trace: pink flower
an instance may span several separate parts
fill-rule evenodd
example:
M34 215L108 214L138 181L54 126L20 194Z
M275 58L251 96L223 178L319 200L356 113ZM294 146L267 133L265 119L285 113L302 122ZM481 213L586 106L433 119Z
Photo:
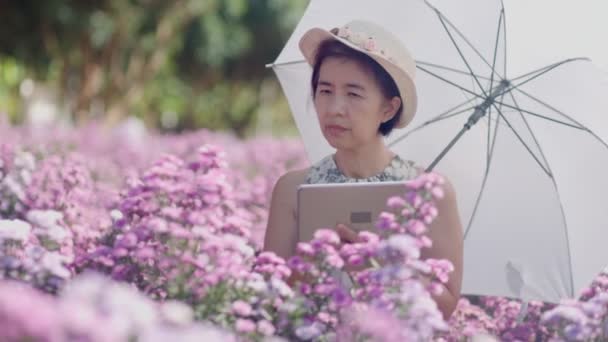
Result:
M344 262L342 258L339 255L335 254L331 254L326 257L326 261L330 266L340 269L338 268L342 268L344 266Z
M364 264L364 259L359 255L351 255L347 260L349 265L355 266L359 266Z
M249 316L252 312L253 311L250 305L242 300L238 300L232 304L232 311L238 315L243 316Z
M370 37L365 41L364 45L364 49L371 52L375 52L377 48L377 46L375 40L371 37Z
M265 320L262 320L258 322L257 327L258 332L265 336L272 336L275 332L275 328L269 321Z
M431 191L432 195L437 199L440 199L444 197L444 190L440 187L433 187Z
M371 232L366 231L362 231L358 233L358 236L363 243L373 244L377 243L381 240L380 239L378 235Z
M385 231L392 231L396 230L399 226L396 221L396 217L393 213L383 212L379 215L379 217L376 226L379 229Z
M435 275L442 283L446 283L448 280L448 274L454 271L454 267L452 263L448 260L442 259L426 259L427 263L432 267L432 271Z
M236 323L235 324L235 328L238 332L247 334L248 333L254 332L256 330L256 326L254 322L250 320L246 319L237 319Z
M394 210L397 209L404 207L406 204L405 200L400 196L391 196L387 201L387 205L389 208Z
M342 38L348 39L351 35L352 34L351 30L347 27L340 27L338 31L338 36Z
M328 229L319 229L315 232L314 237L314 239L319 241L320 242L334 245L338 245L340 243L340 239L336 232L332 230Z
M419 208L422 203L423 203L423 199L418 192L414 191L411 191L407 193L406 198L409 203L415 208Z
M297 249L298 253L302 254L306 256L313 256L315 253L314 249L311 245L311 244L303 242L299 242L297 245Z
M427 231L427 227L422 221L416 220L411 220L407 225L408 231L413 234L417 236L423 234Z

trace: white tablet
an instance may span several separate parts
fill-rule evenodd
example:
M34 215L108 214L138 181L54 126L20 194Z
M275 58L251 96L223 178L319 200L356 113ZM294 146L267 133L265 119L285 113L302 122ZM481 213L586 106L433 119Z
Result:
M310 241L313 237L315 231L320 228L334 228L337 223L343 223L348 225L354 230L359 231L364 230L375 231L375 225L380 213L388 210L387 201L392 196L403 196L406 190L405 181L396 181L392 182L331 183L327 184L304 184L299 186L297 194L297 219L298 241Z

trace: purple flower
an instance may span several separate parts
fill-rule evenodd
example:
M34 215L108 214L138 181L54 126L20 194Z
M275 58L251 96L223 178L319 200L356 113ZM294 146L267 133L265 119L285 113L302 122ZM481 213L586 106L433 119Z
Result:
M332 292L331 295L331 301L339 307L342 308L350 306L352 302L352 298L350 296L347 292L347 291L340 287L336 287Z
M323 327L320 323L315 322L311 324L298 327L295 331L295 335L299 338L303 340L312 340L318 337L323 331Z

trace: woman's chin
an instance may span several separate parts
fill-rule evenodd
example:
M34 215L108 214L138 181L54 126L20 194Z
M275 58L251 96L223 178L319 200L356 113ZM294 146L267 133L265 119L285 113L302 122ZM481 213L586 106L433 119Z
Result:
M340 149L344 149L348 147L348 145L338 139L333 138L327 139L326 137L326 140L331 147L337 150Z
M338 147L342 145L339 139L331 135L325 134L325 132L324 131L323 135L328 144L332 147L337 149Z

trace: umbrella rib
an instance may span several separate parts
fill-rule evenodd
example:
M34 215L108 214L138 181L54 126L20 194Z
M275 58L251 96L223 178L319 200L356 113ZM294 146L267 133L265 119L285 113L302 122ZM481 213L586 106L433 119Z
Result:
M490 143L491 131L492 133L491 127L492 121L491 123L492 115L492 108L491 106L488 110L488 116L487 114L488 124L487 134L486 149L487 150L486 157L486 169L487 169L489 165L490 155L490 151L491 147Z
M495 44L493 57L492 70L495 70L498 51L499 40L501 31L501 27L504 16L504 8L502 8L501 13L499 18L498 29L496 35L496 40ZM489 93L492 93L493 86L494 80L494 74L492 71L490 79L490 88Z
M555 119L533 112L514 106L504 103L500 101L495 101L495 102L508 108L513 109L518 111L550 121L567 126L574 128L583 130L588 131L588 129L584 127L579 125L579 126L562 121Z
M521 117L525 124L534 141L547 168L552 175L552 171L550 166L544 153L536 136L530 126L528 122L515 97L512 92L508 92L513 102L518 109L517 109L521 116Z
M446 24L447 18L444 22L444 18L439 10L435 9L438 17L445 31L449 37L457 51L460 56L465 64L471 75L483 93L484 97L487 97L485 90L476 76L468 62L454 38ZM452 25L451 25L456 32L460 32Z
M484 97L468 89L445 78L422 67L418 66L416 67L432 76L437 78L445 82L462 90L463 91L468 93L479 98L485 99L484 98Z
M546 169L544 165L543 165L523 139L510 123L502 113L500 109L498 107L497 108L495 102L491 105L494 106L498 113L507 124L511 130L526 149L537 163L547 175L551 178L553 177L553 176L550 171Z
M556 113L573 122L579 126L574 126L577 128L584 130L589 130L589 129L580 123L578 122L568 115L554 107L548 104L547 102L540 99L521 89L515 89L515 90L534 101L547 108Z
M511 86L509 89L516 89L522 86L527 83L528 83L546 74L550 71L556 68L569 62L574 61L574 59L569 59L553 65L546 68L546 69L539 73L531 77L520 83Z
M473 75L471 73L453 68L447 67L432 63L421 61L416 61L417 64L426 66L433 67L440 69L457 73L469 76ZM475 77L486 80L491 80L491 79L485 76L474 74Z
M565 60L548 65L525 74L512 79L511 78L511 82L513 82L529 76L532 75L539 73L543 74L557 67L570 62L577 61L586 60L590 60L587 58L571 58ZM533 79L541 75L537 75L532 78ZM520 87L521 84L516 85ZM528 80L524 82L528 82L530 80Z
M504 4L501 0L501 6L503 13L503 22L502 20L503 26L503 38L504 42L503 43L504 47L503 50L504 54L503 61L503 73L504 77L507 77L507 51L508 47L507 42L507 30L506 23L507 19L505 14L504 16Z
M495 128L493 134L491 147L490 144L490 130L491 124L489 124L488 129L488 149L487 147L488 152L486 162L486 168L481 186L470 218L465 231L463 235L463 240L466 238L472 226L483 195L486 184L489 176L489 172L493 156L494 149L496 145L497 134L500 126L499 123L502 117L498 116L495 124Z
M265 65L266 68L272 68L286 66L290 65L297 64L305 63L306 61L302 59L303 60L296 60L284 62L276 63L270 63Z
M445 20L464 41L477 55L488 67L491 67L489 62L483 56L475 47L464 35L446 16L445 18L438 9L427 1L425 0L425 3L439 15L445 19ZM492 73L496 73L499 78L503 79L505 78L496 72L496 70L492 69Z
M550 165L544 153L539 141L533 131L529 125L528 121L521 110L519 110L521 116L529 132L534 140L545 163L549 171L552 172ZM561 212L564 225L566 224L566 219L558 187L556 181L553 177L550 177L553 185L555 189L560 207L560 212ZM569 244L567 244L569 262L570 270L570 283L571 291L574 292L573 276L572 278L573 270L571 260L571 254ZM508 92L514 102L516 107L520 108L515 97L512 92ZM564 229L566 236L566 241L569 241L568 237L568 233L567 229ZM557 293L561 292L554 288L554 290Z
M455 112L452 112L474 101L475 99L476 98L472 98L468 100L453 107L423 123L422 125L425 125L443 120L454 116L475 108L475 106L468 107L459 111Z
M575 120L568 115L551 106L545 102L520 89L515 89L531 99L546 107L560 115L561 115L575 123L580 126L577 126L565 123L558 120L553 119L541 116L542 117L548 120L554 121L560 123L576 128L583 130L589 133L602 143L608 149L608 143L598 136L590 129L584 125ZM532 113L527 114L531 114L539 116L539 115Z
M469 111L475 108L476 107L470 107L448 115L443 114L435 118L428 121L400 136L394 140L389 144L389 146L393 146L398 143L400 142L412 133L421 129L433 123L441 121Z
M456 110L463 106L472 102L475 99L473 98L460 104L450 109L423 123L419 126L411 130L400 136L391 142L390 141L389 146L393 146L398 143L404 139L412 133L421 129L430 124L446 119L465 112L475 108L475 106L466 108L457 112L452 113L452 111Z
M448 113L445 113L437 117L427 121L423 123L423 125L427 125L444 120L455 116L472 110L477 106L471 106L456 112L447 114Z

